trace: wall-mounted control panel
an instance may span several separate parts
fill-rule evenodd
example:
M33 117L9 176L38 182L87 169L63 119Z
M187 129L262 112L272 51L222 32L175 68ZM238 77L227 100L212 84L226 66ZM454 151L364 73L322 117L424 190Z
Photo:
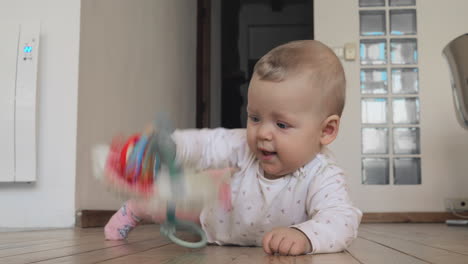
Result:
M35 181L37 176L37 102L37 81L40 28L40 23L36 22L0 24L0 33L3 37L0 43L0 123L2 127L0 131L0 182L28 182Z

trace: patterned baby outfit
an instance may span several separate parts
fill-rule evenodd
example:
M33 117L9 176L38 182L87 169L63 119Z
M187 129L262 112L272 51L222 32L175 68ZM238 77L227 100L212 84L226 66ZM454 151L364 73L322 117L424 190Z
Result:
M272 180L265 178L258 161L248 147L245 129L218 129L186 130L178 130L174 132L173 137L177 145L177 161L183 165L195 167L201 169L231 167L236 167L240 169L232 176L231 185L232 208L227 210L217 203L210 204L204 208L200 216L200 220L209 242L224 245L231 244L249 246L261 246L264 234L276 227L293 227L302 231L309 239L313 248L312 253L326 253L343 251L356 237L358 228L362 215L361 211L352 205L348 195L348 191L343 170L339 168L326 148L311 161L294 172L278 179Z

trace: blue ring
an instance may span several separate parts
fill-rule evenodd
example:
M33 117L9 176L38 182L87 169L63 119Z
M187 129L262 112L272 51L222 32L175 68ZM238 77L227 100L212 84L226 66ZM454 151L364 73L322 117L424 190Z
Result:
M136 144L132 151L129 161L129 165L131 166L127 166L127 173L130 168L134 167L135 171L135 176L133 180L133 183L137 183L136 182L141 171L142 164L141 163L145 150L146 144L147 146L148 138L144 135L142 135L139 140Z

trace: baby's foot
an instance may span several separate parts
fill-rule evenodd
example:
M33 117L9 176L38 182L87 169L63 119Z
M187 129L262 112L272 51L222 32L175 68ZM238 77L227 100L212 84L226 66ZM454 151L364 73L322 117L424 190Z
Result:
M125 203L121 208L114 214L106 225L104 229L105 237L108 240L121 240L126 239L130 231L141 222L141 219L135 215L129 207Z

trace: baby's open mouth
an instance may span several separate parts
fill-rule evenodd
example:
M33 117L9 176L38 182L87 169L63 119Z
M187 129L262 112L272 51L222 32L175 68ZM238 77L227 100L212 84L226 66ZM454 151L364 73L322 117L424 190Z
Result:
M262 151L264 150L261 151L263 155L268 156L277 154L276 153L276 152Z

